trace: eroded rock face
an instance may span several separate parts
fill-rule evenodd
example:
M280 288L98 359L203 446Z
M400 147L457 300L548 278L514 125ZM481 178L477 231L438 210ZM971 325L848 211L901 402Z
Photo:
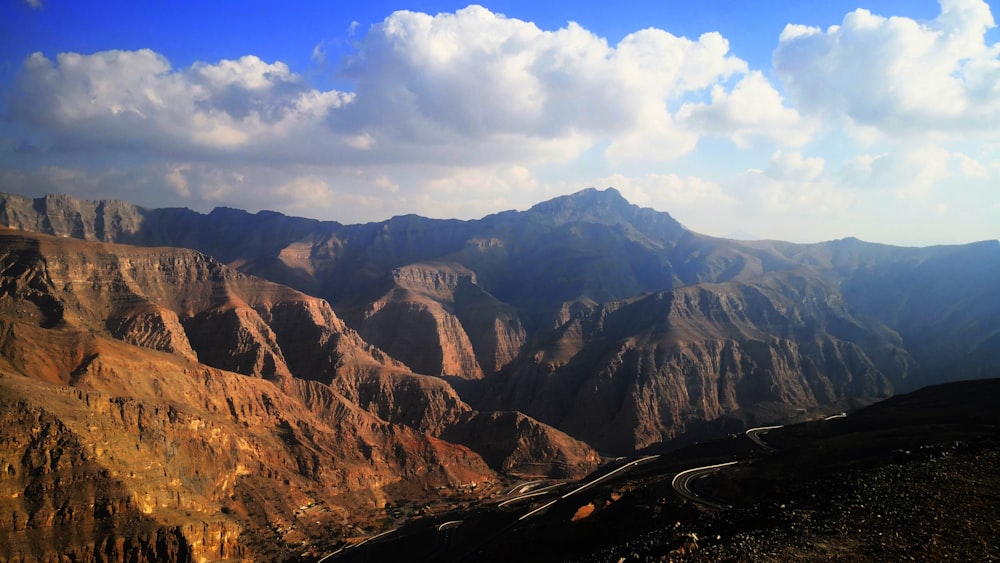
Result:
M4 514L12 514L10 522L0 522L15 538L3 557L43 557L36 545L54 545L54 553L83 553L93 541L107 551L152 561L178 557L221 559L253 553L268 560L282 544L293 544L313 533L335 534L357 510L373 511L388 501L429 498L436 487L489 482L493 473L472 450L429 437L413 429L380 420L317 382L299 381L301 395L324 396L323 409L310 409L303 401L269 381L229 373L103 338L76 334L85 360L71 371L72 387L49 381L32 371L34 349L4 360L0 375L5 416L17 419L5 427L0 462L6 473L0 484L13 492L4 496ZM73 328L45 329L7 323L0 349L12 350L11 341L46 342L54 330L63 339ZM321 503L323 508L303 519L296 508L311 502ZM58 535L64 544L45 542ZM15 495L21 489L38 494Z
M451 375L469 379L477 379L493 373L508 362L519 352L525 341L525 331L515 310L492 296L477 285L475 274L460 264L438 263L420 263L396 269L392 273L392 289L373 303L359 322L361 336L405 363L416 372L437 375Z
M6 561L35 561L68 557L84 561L100 560L171 561L210 559L238 559L251 555L238 540L242 527L234 520L205 515L199 524L169 525L151 516L145 498L139 498L118 475L100 462L104 450L77 435L53 414L24 400L0 399L0 422L4 426L3 446L0 450L0 488L8 501L0 519L7 540L0 545L0 554ZM130 471L128 480L134 479L134 471Z
M86 558L105 556L150 560L172 559L281 558L283 549L344 533L346 525L372 526L365 515L387 503L437 501L439 487L453 488L475 482L486 492L496 476L478 452L503 448L507 455L490 459L496 468L568 476L595 466L597 456L588 446L523 415L502 432L486 432L491 417L474 412L442 379L414 374L349 330L324 301L235 272L194 251L140 248L5 231L0 235L0 396L13 414L0 449L3 487L37 490L30 498L11 493L6 527L17 537L0 546L0 557L33 559L61 553ZM98 488L81 497L70 488L91 480ZM45 419L46 439L39 439L36 421ZM441 438L454 431L454 443ZM36 546L55 545L51 553Z
M15 195L5 195L0 201L0 217L5 225L22 229L94 241L115 241L135 235L141 228L143 221L143 210L125 202L112 200L98 201L86 201L63 195L50 195L34 200Z
M480 444L478 450L492 467L499 467L503 472L532 476L542 475L555 478L581 478L595 470L601 459L594 450L579 440L519 412L481 412L469 411L443 431L442 437L451 442Z
M109 241L196 248L241 271L275 280L327 299L347 324L386 353L355 345L358 334L336 329L327 335L293 336L304 324L284 334L270 304L247 304L273 333L257 330L259 346L229 367L284 377L278 350L290 375L328 381L349 376L340 389L381 388L370 396L409 395L423 385L401 385L405 377L370 379L373 364L465 379L454 384L474 406L490 410L528 409L528 413L575 435L624 448L731 421L735 427L753 417L757 402L783 401L794 410L858 395L869 398L950 378L984 377L1000 368L1000 305L995 288L1000 269L1000 246L994 241L958 246L899 248L849 239L806 245L769 241L740 242L708 237L689 231L667 214L631 205L611 188L561 196L523 211L504 212L473 221L433 220L410 215L359 226L221 208L206 216L188 210L148 210L55 197L32 200L0 194L0 220L20 228ZM409 399L392 408L368 400L365 408L421 426L442 418L435 408L415 409L419 401ZM37 292L28 313L51 325L74 312ZM690 293L666 311L643 299L682 290ZM142 332L145 317L139 317L133 341L182 350L173 338L153 344ZM615 333L586 320L596 315L630 329ZM599 423L586 420L590 408L604 409ZM583 382L605 394L604 398L589 397ZM625 306L640 301L657 315ZM119 228L97 228L116 215ZM166 306L183 322L188 316L175 306ZM246 313L246 329L260 323Z
M145 310L139 309L113 319L109 319L108 330L114 337L126 342L140 347L158 350L179 355L187 359L197 361L197 355L191 347L187 334L176 313L167 309L151 306Z
M0 262L6 265L8 286L17 307L30 307L40 323L50 327L62 323L106 327L113 336L136 345L184 356L221 369L271 379L295 376L324 381L332 380L338 365L357 363L365 365L396 365L351 334L325 302L282 286L240 274L196 252L187 250L89 244L68 240L40 238L8 232L1 235ZM286 359L285 346L291 353L291 359Z
M824 281L793 276L776 276L756 282L695 286L595 308L568 321L547 345L513 364L491 383L477 404L487 409L500 405L511 406L595 446L601 451L625 453L670 440L711 421L718 421L752 407L770 404L792 409L807 409L851 397L889 395L912 368L913 360L900 346L899 338L876 323L863 323L850 316ZM844 339L849 336L866 346Z
M310 533L334 533L358 508L375 509L389 500L428 498L437 487L490 482L494 472L470 449L439 440L408 426L381 420L319 382L300 380L286 388L276 384L293 379L278 341L310 337L317 354L379 368L380 362L364 349L337 355L335 345L355 339L320 301L228 270L192 252L138 249L2 232L0 244L0 384L5 426L0 454L3 470L5 529L12 534L0 558L30 560L61 554L85 558L103 556L140 560L223 559L255 554L268 560L283 543L296 544ZM241 370L251 378L194 362L194 354ZM298 523L297 506L322 501L323 510ZM306 356L296 366L323 365L322 377L336 378L336 369ZM322 409L308 406L309 397L322 397ZM164 278L184 280L171 292Z
M340 377L331 385L354 403L383 419L413 427L450 442L465 445L482 457L492 469L506 473L565 478L578 478L590 473L597 465L600 456L589 445L531 417L515 412L481 412L471 409L446 382L435 378L415 376L407 373L379 370L352 377ZM314 405L318 397L307 397L306 404Z

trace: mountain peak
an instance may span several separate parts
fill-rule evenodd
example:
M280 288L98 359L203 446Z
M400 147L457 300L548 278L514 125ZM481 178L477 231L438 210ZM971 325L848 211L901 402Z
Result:
M628 224L639 231L659 237L674 238L687 230L667 213L648 208L643 208L631 203L615 188L609 187L603 190L590 188L571 194L558 197L531 207L526 213L543 219L555 225L579 222L594 223L608 225Z
M528 213L544 215L548 219L561 223L579 221L591 221L603 223L615 223L624 220L633 215L639 208L628 202L616 188L609 187L603 190L590 188L571 194L557 197L535 205L529 209Z

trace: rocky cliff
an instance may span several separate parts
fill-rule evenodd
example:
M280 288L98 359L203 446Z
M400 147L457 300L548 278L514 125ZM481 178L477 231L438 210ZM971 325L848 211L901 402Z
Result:
M475 413L441 380L414 374L348 330L324 301L238 272L194 251L104 244L4 230L0 234L0 383L7 421L0 448L5 528L11 540L0 544L0 557L13 560L71 556L86 560L107 557L140 560L184 559L281 558L294 546L328 543L346 534L348 525L369 529L377 524L374 510L391 501L438 502L438 489L493 482L494 473L473 449L435 438L449 428L461 428ZM568 476L587 471L597 462L591 449L567 437L558 447L534 452L535 471L551 474L550 467L569 465ZM514 441L557 432L533 421L505 438ZM484 446L467 431L472 447Z
M34 200L0 195L0 220L21 228L102 240L196 248L239 270L290 285L326 300L350 329L404 367L423 373L445 376L474 406L502 410L521 409L574 435L616 448L674 438L685 432L777 416L779 408L758 409L758 402L787 404L792 411L851 398L868 399L950 378L985 377L1000 370L1000 302L994 289L1000 276L1000 244L994 241L959 246L900 248L848 239L808 245L772 241L740 242L703 236L686 229L667 214L629 204L617 191L591 189L538 204L528 210L503 212L474 221L432 220L410 215L360 226L222 209L203 215L186 210L145 210L114 202L83 202L56 196ZM646 381L639 373L656 373L647 386L599 383L599 401L578 393L601 368L621 380ZM362 366L360 381L337 383L345 393L367 387L373 397L388 398L389 383ZM739 323L720 315L710 298L684 313L674 297L700 291L717 296L720 309ZM135 342L150 341L141 328L148 323L170 325L172 320L149 311L135 320ZM280 357L265 351L239 361L260 370L273 363L277 378ZM587 319L606 318L633 328L615 334ZM576 401L603 410L598 423L585 421L590 407L558 406ZM598 439L596 426L613 419L613 439ZM276 334L290 374L311 370L296 366ZM721 376L731 363L741 379L738 385ZM657 294L675 305L669 311L651 300ZM386 414L391 409L367 400L367 408ZM183 351L173 338L155 345ZM410 405L401 419L419 420ZM716 398L700 400L695 386Z
M915 364L896 334L879 324L854 318L845 308L834 288L820 279L784 273L748 282L697 285L600 306L574 317L552 333L550 339L516 361L483 386L473 403L485 408L512 407L559 428L607 453L625 453L662 443L713 424L717 431L740 430L754 415L766 419L856 397L885 396L903 382Z
M400 360L419 373L450 375L473 379L493 374L517 354L524 343L525 333L515 308L501 302L477 285L475 273L459 264L435 263L419 263L392 270L392 289L371 304L363 316L356 323L363 338Z
M161 245L196 249L238 269L325 298L354 329L418 372L476 378L494 373L516 355L537 327L551 328L565 304L624 299L643 292L665 290L680 284L748 277L760 273L764 267L756 254L766 254L769 265L792 262L775 251L749 251L690 233L668 215L628 204L616 190L589 190L540 204L525 212L505 212L476 221L437 221L409 215L366 225L344 225L292 218L269 212L251 213L219 208L207 216L180 209L147 210L118 202L83 202L57 195L35 200L5 194L0 197L0 224L62 236L149 246ZM113 229L96 227L111 224L120 226Z
M354 512L375 509L389 500L430 498L433 487L489 481L493 472L471 450L435 439L410 428L381 421L315 381L300 383L327 397L328 406L318 414L272 382L217 370L168 354L144 350L69 327L44 329L5 321L2 340L4 413L16 420L5 428L0 465L7 467L2 485L12 493L4 496L11 540L4 557L42 558L41 545L63 554L116 549L130 558L163 559L161 539L179 555L187 549L192 558L220 559L242 555L268 558L313 535L336 533L348 522L364 525ZM297 507L318 502L322 507L306 518ZM51 354L52 348L69 349L70 354ZM45 380L66 380L70 385Z

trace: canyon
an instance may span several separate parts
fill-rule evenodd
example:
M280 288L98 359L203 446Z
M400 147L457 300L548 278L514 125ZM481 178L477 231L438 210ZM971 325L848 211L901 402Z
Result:
M358 226L222 208L205 215L185 209L146 209L120 201L86 201L55 195L35 199L0 193L0 363L4 424L0 441L0 528L10 531L0 555L16 561L70 554L79 558L196 559L283 558L339 537L364 536L384 526L384 506L457 504L489 497L510 476L581 477L597 467L600 458L663 451L758 424L799 420L824 410L848 408L944 381L995 377L1000 371L1000 242L908 249L847 239L811 244L720 239L693 233L664 212L634 206L611 188L592 189L473 221L427 219L410 215Z

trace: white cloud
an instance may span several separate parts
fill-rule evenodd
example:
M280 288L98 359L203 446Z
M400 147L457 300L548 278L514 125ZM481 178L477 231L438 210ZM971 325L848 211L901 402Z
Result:
M955 152L951 156L957 164L959 170L962 176L973 179L982 179L990 177L989 169L979 161L960 152Z
M307 209L317 206L328 206L333 195L326 181L314 176L304 176L293 179L274 190L287 201L286 208L295 209Z
M321 41L314 46L311 55L311 60L315 63L322 66L326 63L326 47L325 42Z
M661 161L684 155L695 147L699 134L678 123L668 106L749 71L745 62L729 53L728 42L718 33L706 33L694 41L654 28L631 33L614 46L573 22L556 31L543 31L533 24L496 14L476 5L451 14L431 15L401 11L372 27L359 44L358 53L348 60L346 73L357 83L357 103L334 118L336 128L363 129L383 146L419 152L421 159L466 164L494 156L493 162L539 162L570 159L598 143L607 143L606 157L616 162L635 159Z
M158 166L126 165L156 173L151 181L175 196L216 203L239 194L240 202L267 201L277 210L292 205L282 198L303 194L368 202L389 185L398 198L381 206L383 211L450 188L461 192L463 209L487 209L488 205L534 203L540 188L531 171L539 166L565 165L590 150L612 165L632 161L664 162L691 153L703 135L727 136L742 144L762 136L794 145L801 141L801 120L760 73L729 52L728 40L713 31L692 40L653 28L633 32L615 45L574 23L552 31L472 5L456 12L433 15L405 11L395 12L354 41L355 53L340 63L346 80L353 81L353 91L319 90L281 61L266 61L254 55L175 68L164 55L150 50L57 54L53 59L37 52L25 60L9 99L9 116L47 156L88 155L96 162L155 162ZM327 55L322 41L313 48L313 61L320 64ZM483 186L511 192L500 198Z
M989 6L983 0L941 0L941 13L936 19L924 23L903 17L882 17L862 8L847 14L840 25L830 27L826 30L790 24L781 35L773 60L776 71L800 110L821 115L846 118L859 127L873 127L890 136L903 136L933 132L993 132L1000 124L1000 46L985 44L985 32L995 25Z
M713 86L711 93L711 103L691 103L683 105L678 113L680 120L693 130L729 137L739 146L747 146L749 138L759 137L768 138L781 144L799 146L811 141L816 125L801 118L797 111L786 106L782 97L758 70L745 75L729 93L720 85Z
M816 180L823 172L825 165L824 159L820 157L805 157L799 152L784 153L780 151L772 156L771 163L764 173L773 179L781 181L787 180L805 182Z
M501 209L524 208L542 199L586 187L615 186L634 203L668 211L692 227L726 224L706 231L722 234L739 228L774 237L767 225L779 226L787 238L822 238L833 233L832 222L843 213L860 213L863 206L910 206L954 213L959 204L944 205L943 192L963 193L976 209L995 208L996 195L985 191L1000 171L997 157L974 145L1000 127L1000 48L986 44L984 32L994 24L988 5L978 0L946 0L937 19L924 23L857 10L829 29L789 25L782 34L773 61L782 89L733 53L719 32L686 39L656 28L636 31L615 44L574 23L552 31L475 6L437 15L400 11L364 31L354 24L347 32L354 54L341 61L325 60L330 42L315 43L310 72L300 75L284 63L252 55L176 68L162 54L149 50L29 56L8 91L6 120L0 126L0 190L61 191L89 198L118 197L149 206L184 205L201 209L218 204L359 222L405 213L472 219ZM323 66L342 68L337 91L310 85L310 73ZM724 144L726 155L713 162L710 150ZM700 171L706 178L668 172ZM868 153L845 161L843 154Z
M538 187L538 181L527 167L516 166L503 166L489 169L479 168L448 169L443 171L441 176L427 180L423 184L427 191L453 195L477 192L492 194L513 193L525 188L532 189Z
M852 191L843 189L826 178L815 176L811 178L799 177L775 178L773 170L764 171L751 169L738 176L737 182L741 189L746 190L750 196L756 198L756 203L761 209L761 213L773 221L784 222L793 217L836 216L848 210L855 201L855 195ZM801 237L787 237L793 240L802 240Z
M723 234L740 228L766 237L805 242L852 236L870 240L903 244L955 243L996 237L996 227L988 227L990 215L996 217L994 178L996 173L966 154L933 144L924 143L894 147L880 154L860 154L829 168L824 158L803 155L797 152L775 152L767 169L749 169L723 184L723 190L739 197L738 214L725 215L733 226L711 227L710 232Z
M26 60L10 102L10 113L14 120L29 125L34 133L55 147L100 153L111 151L143 151L157 155L198 155L208 158L240 149L247 160L257 158L262 152L292 155L302 152L316 158L315 140L330 137L320 122L327 113L350 103L352 95L336 91L320 92L308 86L282 63L266 63L253 55L217 63L197 63L185 70L174 70L164 56L149 50L131 51L107 51L89 55L62 53L53 61L36 52Z
M180 164L169 165L164 177L164 182L165 186L178 195L183 198L190 198L192 195L191 187L186 172L191 169L190 165Z
M975 159L961 152L953 151L938 145L923 144L914 146L901 147L894 151L877 155L860 155L846 162L837 175L838 182L845 186L866 190L883 190L894 194L900 199L905 199L924 204L943 205L944 198L955 195L950 191L963 189L972 190L972 186L993 177L988 168Z
M663 210L672 211L691 205L724 206L734 204L735 200L723 191L717 183L691 176L680 176L676 174L650 174L629 177L620 173L590 181L590 186L613 187L619 190L627 200L635 204Z
M388 163L417 162L464 166L567 161L599 143L607 145L606 156L616 162L635 159L664 161L693 151L701 134L727 135L739 140L774 129L781 138L798 119L759 73L748 74L747 63L729 53L728 42L716 32L692 40L652 28L629 34L615 46L575 23L551 32L474 5L451 14L393 13L356 42L357 52L343 63L345 75L354 82L355 92L317 90L279 61L269 63L253 55L175 69L163 55L149 50L58 54L54 61L37 52L25 61L11 100L11 116L55 148L105 150L112 146L188 158L207 150L207 157L258 161L263 158L301 163ZM715 105L700 104L701 113L726 114L728 119L693 128L677 120L669 108L692 96L702 96L711 88ZM722 84L733 76L746 76L730 94ZM314 61L326 57L322 42L313 49Z

